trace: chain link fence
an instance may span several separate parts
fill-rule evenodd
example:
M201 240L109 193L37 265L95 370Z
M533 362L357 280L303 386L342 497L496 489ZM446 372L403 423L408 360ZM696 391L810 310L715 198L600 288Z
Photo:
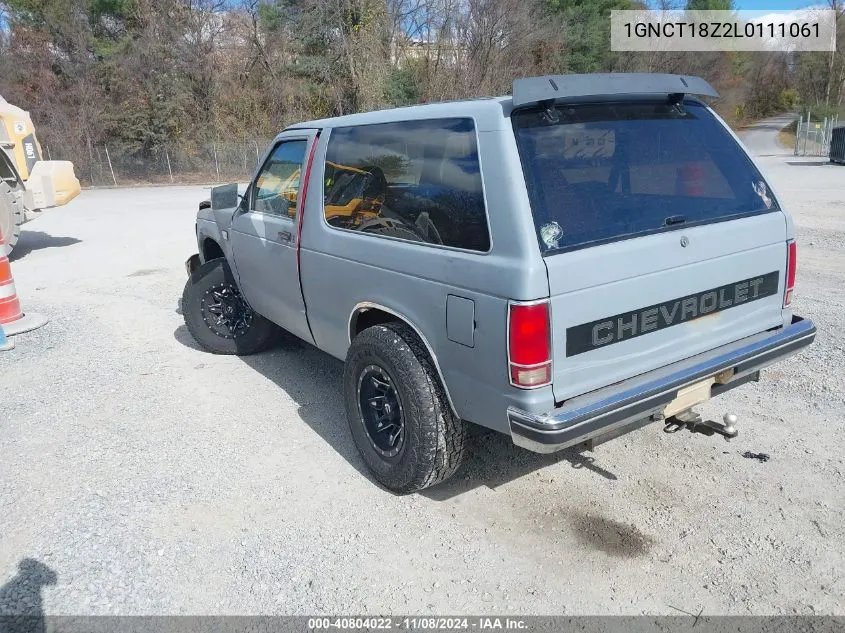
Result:
M130 186L144 184L184 184L242 182L250 177L259 159L269 144L268 138L231 142L215 142L187 145L165 145L150 150L142 151L117 144L96 145L83 152L67 152L57 146L43 145L45 158L73 161L76 174L84 186Z
M796 138L794 150L794 156L828 156L830 152L832 132L838 124L838 117L826 117L821 121L813 121L810 112L807 117L800 117L796 128Z
M272 139L260 138L240 141L199 143L187 145L164 145L145 152L119 144L96 145L84 151L63 151L64 148L48 145L43 146L45 159L72 160L76 174L84 186L130 186L148 184L194 184L244 182L251 176L260 157ZM831 137L839 122L837 117L816 121L801 117L797 123L794 156L828 156L831 149Z

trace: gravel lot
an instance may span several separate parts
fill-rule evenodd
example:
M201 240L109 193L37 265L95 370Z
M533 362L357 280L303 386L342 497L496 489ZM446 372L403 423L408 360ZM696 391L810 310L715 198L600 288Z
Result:
M701 410L709 416L738 413L740 436L733 442L686 433L666 434L654 424L585 454L536 455L514 447L507 438L481 433L472 439L469 462L454 480L423 494L397 497L372 484L348 433L340 395L341 363L296 342L251 358L217 357L198 351L184 327L177 305L185 279L183 260L194 251L193 228L196 203L208 194L201 186L88 191L66 208L49 211L25 227L12 266L24 308L51 316L48 326L17 338L17 348L0 356L0 612L61 614L454 613L678 614L678 610L716 614L844 614L845 374L845 169L772 154L767 148L761 163L794 216L800 248L795 311L816 320L818 341L797 359L765 371L764 380L723 396ZM742 457L745 451L770 453L766 464Z

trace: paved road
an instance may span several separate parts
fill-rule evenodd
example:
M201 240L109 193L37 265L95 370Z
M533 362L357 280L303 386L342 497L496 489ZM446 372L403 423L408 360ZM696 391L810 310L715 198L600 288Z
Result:
M792 148L786 148L777 141L777 133L798 117L792 114L782 114L762 120L750 125L738 133L740 137L754 156L785 156L792 155Z
M765 166L795 215L801 249L795 310L813 316L820 330L818 343L792 362L766 371L763 380L704 406L704 415L739 414L740 437L732 442L684 433L666 434L655 424L602 446L595 453L540 456L515 448L506 437L480 434L471 441L469 462L453 481L419 495L396 497L372 483L349 436L340 395L341 363L295 342L249 358L212 356L196 349L176 306L185 280L183 261L194 249L194 211L206 191L197 186L85 192L67 207L50 211L25 227L11 267L25 308L52 316L47 327L17 338L17 349L0 355L0 613L96 614L207 613L664 613L845 613L842 544L845 540L845 379L842 368L845 315L845 181L833 167L794 167L771 157ZM742 457L745 451L772 455L766 464Z

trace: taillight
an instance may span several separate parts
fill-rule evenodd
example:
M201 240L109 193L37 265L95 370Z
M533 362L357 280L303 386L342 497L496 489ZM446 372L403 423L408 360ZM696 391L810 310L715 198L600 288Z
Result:
M785 289L784 293L783 308L788 307L791 303L795 281L797 260L797 247L794 239L787 242L788 253Z
M678 195L689 197L701 197L705 195L705 175L704 164L700 162L683 163L677 170L676 193Z
M533 388L546 385L551 382L551 348L549 302L525 304L513 303L509 304L508 352L510 383L515 386L525 388Z

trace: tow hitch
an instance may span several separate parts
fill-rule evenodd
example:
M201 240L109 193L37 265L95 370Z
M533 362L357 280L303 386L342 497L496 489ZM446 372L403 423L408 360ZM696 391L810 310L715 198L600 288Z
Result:
M666 419L665 423L664 432L673 433L685 428L691 432L703 434L707 436L711 436L717 433L729 440L736 437L739 434L736 428L737 418L736 414L728 413L723 416L723 422L719 422L711 420L703 420L699 414L693 411L688 410Z

